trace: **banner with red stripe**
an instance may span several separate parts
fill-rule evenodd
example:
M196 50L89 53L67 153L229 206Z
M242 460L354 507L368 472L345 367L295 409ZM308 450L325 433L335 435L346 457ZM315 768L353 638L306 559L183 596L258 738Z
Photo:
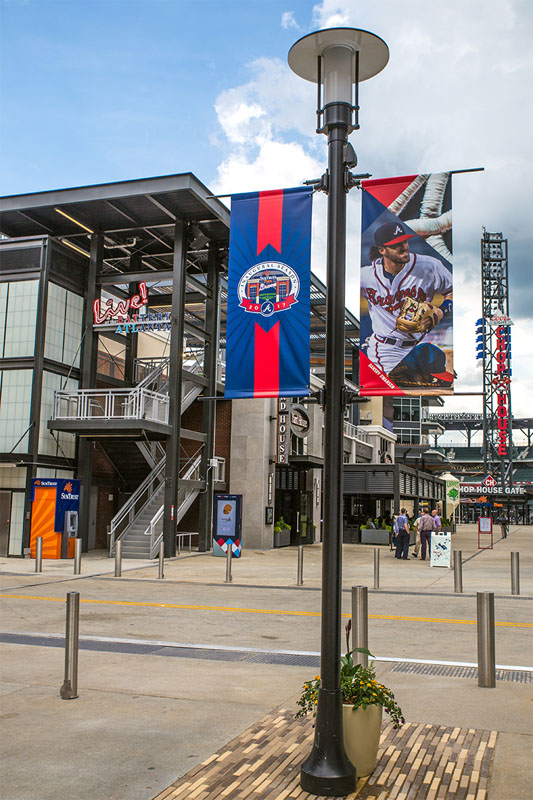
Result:
M232 195L228 279L226 370L225 396L229 398L296 396L309 395L310 333L310 263L312 192L307 186L288 189Z

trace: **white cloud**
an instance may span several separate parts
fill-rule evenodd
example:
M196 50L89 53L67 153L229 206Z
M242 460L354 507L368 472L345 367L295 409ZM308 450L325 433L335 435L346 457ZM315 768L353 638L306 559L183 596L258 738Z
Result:
M292 28L300 31L300 27L297 23L293 11L287 11L282 14L281 25L284 30L288 30Z
M270 126L268 122L257 123L259 119L266 116L266 111L256 103L246 104L239 96L235 89L225 93L215 107L219 121L226 136L231 143L244 144L254 133L258 134L261 129L268 131Z
M313 22L316 29L334 27L344 27L349 23L350 10L344 7L348 4L336 2L324 2L320 4L313 7Z
M456 175L454 181L455 356L459 391L480 391L482 374L474 368L474 324L481 312L480 279L480 242L483 226L490 231L502 231L509 240L509 266L512 316L516 323L513 329L513 410L516 415L528 415L528 399L533 389L531 343L533 295L529 213L533 169L530 156L530 132L533 127L533 107L528 103L532 58L529 43L533 6L525 0L453 0L429 7L426 0L412 0L406 7L395 0L343 0L324 0L313 8L309 31L319 27L354 26L375 32L389 43L391 58L384 72L360 86L360 129L350 137L360 159L357 170L378 177L484 166L485 172ZM248 65L250 80L220 95L216 106L224 136L217 141L223 152L216 185L219 192L297 185L305 178L318 177L327 166L326 139L315 132L315 86L294 76L280 59L260 58ZM359 219L359 192L352 190L348 203L347 272L347 306L358 312ZM326 198L316 196L313 227L313 270L324 279ZM460 397L446 400L446 408L481 410L481 397ZM292 26L293 14L287 11L284 26Z

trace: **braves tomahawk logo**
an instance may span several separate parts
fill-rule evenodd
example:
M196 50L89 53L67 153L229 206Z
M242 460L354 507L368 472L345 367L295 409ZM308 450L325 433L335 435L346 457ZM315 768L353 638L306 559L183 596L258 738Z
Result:
M237 291L240 306L247 312L260 314L264 317L268 317L275 313L289 309L296 302L300 288L300 283L297 273L285 263L269 261L260 263L253 266L243 274L238 284Z

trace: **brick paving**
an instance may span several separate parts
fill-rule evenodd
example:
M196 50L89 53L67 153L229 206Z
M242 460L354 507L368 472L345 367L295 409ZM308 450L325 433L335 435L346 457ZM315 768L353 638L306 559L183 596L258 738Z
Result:
M348 797L360 800L456 800L486 800L498 732L426 724L408 723L398 730L393 729L392 723L384 723L377 766L373 774L357 781L356 791ZM156 796L153 800L211 800L228 797L232 800L305 800L313 797L299 787L299 770L302 761L310 751L314 733L310 719L295 719L292 711L278 710L267 715Z

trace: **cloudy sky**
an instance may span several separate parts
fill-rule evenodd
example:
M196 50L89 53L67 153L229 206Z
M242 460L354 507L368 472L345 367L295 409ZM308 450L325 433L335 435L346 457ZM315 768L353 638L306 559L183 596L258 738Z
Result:
M0 195L8 195L62 187L192 171L213 191L222 193L293 186L323 173L327 159L325 136L315 135L315 87L293 75L287 65L287 51L300 36L324 26L354 26L379 34L390 46L390 61L384 72L360 86L361 129L350 136L359 158L358 170L379 177L484 166L485 172L457 175L454 179L455 350L458 392L480 391L482 374L475 367L474 323L480 315L480 241L483 226L508 238L513 328L513 409L515 416L531 416L530 400L533 389L533 273L529 197L533 174L531 155L533 57L531 47L533 5L525 0L447 0L446 4L415 0L324 0L320 3L295 0L0 0L2 36L0 99L3 111L0 127ZM352 189L349 200L349 228L347 258L347 306L358 313L360 193ZM314 210L313 270L324 278L326 198L318 194ZM479 396L446 399L446 410L482 410Z

